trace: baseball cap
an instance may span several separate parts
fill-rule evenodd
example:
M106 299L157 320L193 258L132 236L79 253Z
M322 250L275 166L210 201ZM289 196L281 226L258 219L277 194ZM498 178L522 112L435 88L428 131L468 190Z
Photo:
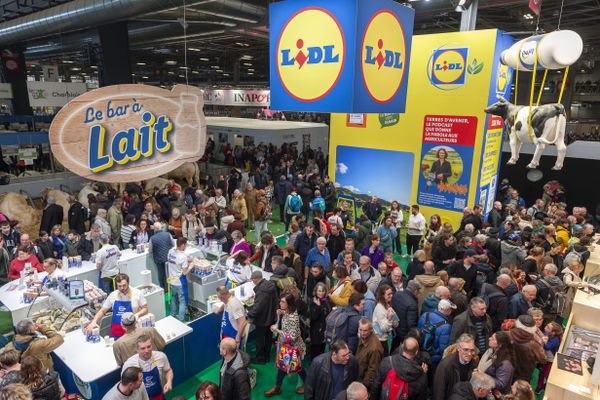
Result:
M125 314L124 312L121 318L121 325L124 327L129 327L135 324L136 322L136 318L134 314L130 312L126 312Z
M473 249L467 249L465 252L465 256L470 257L474 257L478 255L477 251L476 251Z
M455 304L448 300L444 299L442 299L441 301L440 299L438 306L438 310L449 309L456 309L457 307Z

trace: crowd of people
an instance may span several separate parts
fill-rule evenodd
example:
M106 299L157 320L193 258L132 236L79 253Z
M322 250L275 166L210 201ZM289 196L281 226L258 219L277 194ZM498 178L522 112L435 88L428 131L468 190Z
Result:
M148 310L143 298L115 266L121 250L148 242L162 288L172 287L171 315L185 321L187 302L182 290L191 260L185 254L185 247L201 238L215 240L229 256L226 282L216 293L223 306L214 311L222 313L220 382L203 382L196 394L197 399L250 400L256 379L270 379L257 375L251 365L265 364L275 356L276 375L271 389L257 396L290 396L281 389L287 375L299 375L296 391L307 399L510 399L529 400L542 391L563 334L562 322L568 318L576 291L589 285L581 280L598 222L582 207L567 208L564 191L549 191L528 208L516 189L503 179L494 208L485 221L480 204L466 209L459 227L443 222L440 215L423 216L418 205L413 205L406 216L397 201L387 210L376 196L362 206L362 216L355 222L346 206L338 207L336 189L324 170L326 163L322 152L261 144L249 152L233 152L230 174L214 183L205 176L200 186L182 190L174 184L148 192L130 183L121 194L106 188L88 210L72 197L68 214L69 231L65 236L59 223L55 201L50 197L42 219L45 227L36 241L18 232L10 221L0 222L0 268L6 281L36 270L56 274L61 256L80 256L85 260L94 260L101 274L100 285L111 295L87 329L93 329L109 310L126 309L113 314L113 336L120 337L113 349L123 375L104 399L159 399L172 389L173 371L163 350L164 341L153 328L135 328L135 321ZM62 389L47 354L62 343L53 332L26 319L17 325L17 337L0 356L0 397L26 390L41 399L35 392L52 384L54 394ZM251 280L254 285L253 305L247 309L229 290ZM268 226L273 220L284 224L286 244L281 248ZM244 351L249 325L254 329L255 354L252 358ZM242 188L242 169L250 171L247 184ZM28 358L36 347L41 364ZM397 264L400 258L408 258L406 271ZM534 388L530 384L536 369L538 378ZM46 337L34 334L39 329Z

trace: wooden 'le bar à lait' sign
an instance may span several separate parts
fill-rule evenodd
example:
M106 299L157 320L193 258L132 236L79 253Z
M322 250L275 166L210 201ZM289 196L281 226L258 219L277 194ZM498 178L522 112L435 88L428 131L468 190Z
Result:
M128 182L144 180L164 174L189 161L195 161L203 155L206 142L206 125L203 109L203 91L193 86L177 85L171 91L147 85L126 84L105 87L88 92L75 98L62 108L51 124L49 136L52 153L68 170L88 179L107 182Z

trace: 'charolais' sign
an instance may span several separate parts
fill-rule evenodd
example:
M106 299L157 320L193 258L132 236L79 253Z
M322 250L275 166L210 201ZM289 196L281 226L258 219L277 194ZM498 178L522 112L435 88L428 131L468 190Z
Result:
M187 161L195 161L203 155L206 142L206 124L203 112L203 91L197 88L184 85L175 86L171 91L146 85L127 84L105 87L88 92L74 99L61 109L51 124L49 138L53 154L67 169L85 178L108 182L127 182L143 180L167 173Z

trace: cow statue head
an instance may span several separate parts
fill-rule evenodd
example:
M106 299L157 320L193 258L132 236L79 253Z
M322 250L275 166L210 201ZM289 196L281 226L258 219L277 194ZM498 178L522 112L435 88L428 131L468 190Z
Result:
M484 111L490 114L499 116L506 119L509 114L509 108L513 105L503 97L499 95L497 95L498 101L487 107Z

